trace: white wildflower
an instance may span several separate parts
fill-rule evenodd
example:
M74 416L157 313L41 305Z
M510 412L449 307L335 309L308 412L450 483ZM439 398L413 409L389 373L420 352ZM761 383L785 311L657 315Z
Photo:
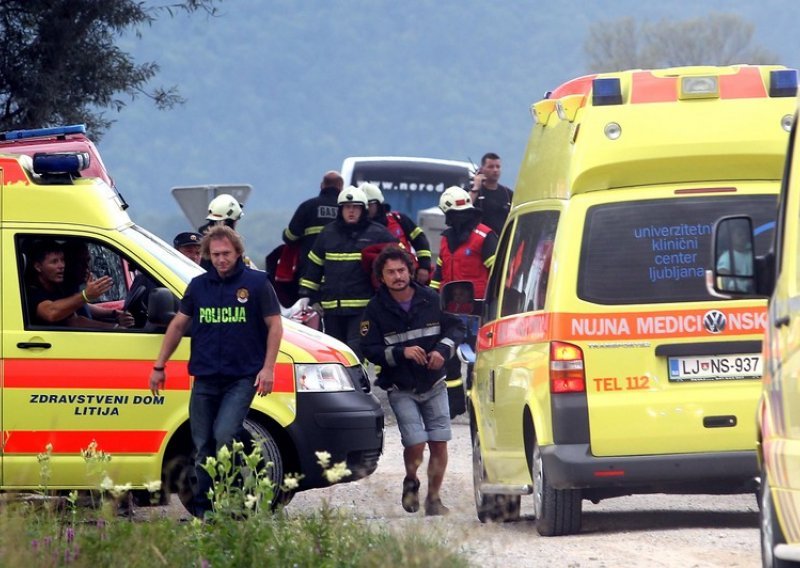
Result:
M335 464L331 467L325 470L324 474L329 483L336 483L340 481L345 477L352 473L346 466L346 462L342 461Z
M283 486L284 490L291 491L297 489L299 485L299 481L296 477L287 475L284 479Z
M258 502L258 498L254 495L252 494L248 494L245 499L245 507L249 509L253 509L257 503Z
M112 479L108 476L106 475L103 479L100 484L100 488L105 491L109 491L114 488L114 483Z
M130 482L123 485L114 485L110 490L111 494L116 498L119 498L132 489L132 485Z
M157 492L161 490L161 481L156 479L155 481L145 482L144 486L147 491L152 494Z
M318 451L315 452L317 459L319 465L323 468L328 468L330 462L331 456L329 452L325 451Z

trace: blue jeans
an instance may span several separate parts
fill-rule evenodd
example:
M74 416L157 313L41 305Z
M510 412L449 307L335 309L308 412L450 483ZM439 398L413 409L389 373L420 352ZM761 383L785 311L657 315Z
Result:
M212 479L202 467L208 457L217 455L218 450L226 445L230 446L233 440L238 437L256 392L255 377L236 378L213 375L195 378L191 393L189 410L191 433L196 453L195 466L197 484L194 496L194 514L200 518L211 509L211 503L207 496L208 491L212 486Z

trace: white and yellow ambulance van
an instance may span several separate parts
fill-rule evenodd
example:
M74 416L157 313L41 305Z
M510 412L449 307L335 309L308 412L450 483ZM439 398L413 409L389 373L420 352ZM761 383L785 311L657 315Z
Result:
M0 422L3 431L0 455L0 488L7 491L37 488L41 482L38 455L51 448L49 489L92 488L81 451L92 446L112 456L106 468L113 482L143 488L147 482L162 480L167 490L178 492L182 500L190 499L193 479L192 448L188 420L188 400L193 378L188 374L189 338L184 340L169 363L167 387L156 397L149 392L148 378L167 325L188 282L203 270L151 233L132 222L118 194L101 179L75 177L88 160L86 154L65 153L28 156L0 156ZM357 358L344 344L311 329L284 320L284 335L277 362L274 393L255 400L245 424L246 436L260 444L267 460L273 463L270 476L279 487L288 473L301 475L297 491L328 485L314 452L329 451L333 463L345 461L352 474L346 481L363 477L375 471L383 445L383 413ZM115 286L97 302L103 307L133 310L137 325L130 329L90 329L36 324L27 301L32 267L31 251L41 240L54 240L65 249L89 254L89 270L96 276L111 275ZM131 286L137 273L146 276L153 285L148 308L131 300ZM292 497L278 490L274 503ZM66 253L67 272L74 259Z
M711 265L711 234L717 218L745 211L753 218L753 243L758 253L766 251L773 235L778 193L797 86L797 72L779 66L738 66L626 71L581 77L561 85L531 108L535 120L516 185L512 211L502 233L484 305L473 384L469 394L473 442L476 505L480 520L505 520L519 516L520 495L533 493L537 530L543 535L563 535L580 531L583 502L636 493L729 493L755 491L757 474L754 421L763 363L760 352L766 316L764 299L722 299L711 295L705 287L705 272Z
M749 235L755 222L751 211L719 220L714 233L714 258L732 258L734 262L717 262L710 272L713 277L709 281L711 291L724 297L741 299L769 297L765 339L763 349L763 375L761 396L756 415L756 439L760 470L760 527L763 566L777 568L800 566L800 380L800 260L797 255L800 250L800 145L798 141L797 114L791 132L774 236L774 246L765 254L753 245L753 239L742 239L736 235Z

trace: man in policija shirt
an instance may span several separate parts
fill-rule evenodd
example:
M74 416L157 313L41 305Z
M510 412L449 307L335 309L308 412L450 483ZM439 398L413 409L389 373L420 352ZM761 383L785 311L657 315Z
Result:
M244 249L241 238L232 228L222 225L210 227L201 242L201 255L212 263L212 268L191 281L181 301L180 308L167 329L161 349L150 376L150 388L155 396L165 386L167 361L191 325L191 351L188 372L195 377L192 389L189 409L191 433L196 452L195 468L198 480L192 513L202 519L212 507L207 495L212 481L202 466L208 457L215 456L222 446L230 445L240 431L255 394L263 396L272 392L276 359L282 337L282 327L279 302L265 272L248 268L241 259Z

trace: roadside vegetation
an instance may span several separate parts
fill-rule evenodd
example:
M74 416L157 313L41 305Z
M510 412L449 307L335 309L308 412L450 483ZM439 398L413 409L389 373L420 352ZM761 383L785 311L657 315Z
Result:
M274 512L269 507L274 490L263 473L264 465L258 449L246 455L240 445L235 445L232 453L224 447L215 459L208 459L205 470L212 472L214 512L203 522L198 519L183 521L159 516L146 521L132 521L130 516L121 515L129 498L129 485L117 485L103 472L103 465L112 458L92 445L82 453L95 490L58 497L48 489L51 448L39 456L42 486L37 494L25 499L9 499L0 503L0 565L31 568L63 566L88 567L247 567L253 566L378 567L397 565L412 567L460 567L468 565L466 558L435 541L435 535L414 532L396 534L353 519L327 506L309 516L289 518L280 511ZM317 459L331 481L349 473L343 464L328 464L329 456L320 452ZM156 503L161 483L155 482L147 487ZM298 480L289 477L284 483L289 490Z

